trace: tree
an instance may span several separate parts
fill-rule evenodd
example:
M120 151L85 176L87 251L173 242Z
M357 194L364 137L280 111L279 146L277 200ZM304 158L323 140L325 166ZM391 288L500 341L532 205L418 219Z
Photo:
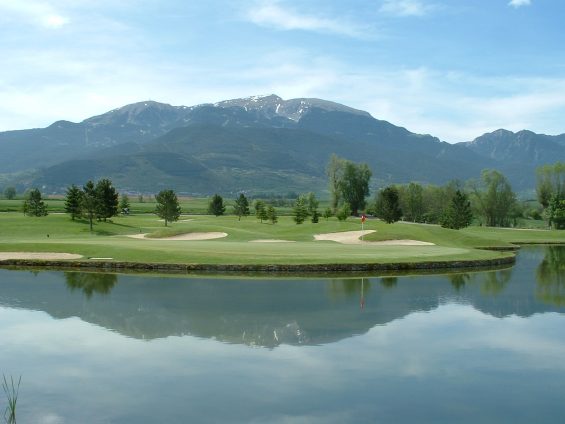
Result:
M546 208L546 213L550 226L553 226L556 230L565 229L565 200L560 200L557 196L553 196L550 201L547 210Z
M471 183L478 210L484 217L487 226L497 226L501 227L508 226L512 217L511 214L515 206L516 198L508 181L504 175L495 170L484 170L481 175L481 185L474 182Z
M313 192L310 192L306 194L306 202L308 214L311 218L311 222L314 223L318 223L320 214L319 213L317 209L319 205L319 202Z
M382 219L387 223L392 223L398 221L402 215L402 211L400 207L399 200L399 196L397 188L393 186L389 186L384 189L380 191L378 197L377 204L375 208L377 212L377 216Z
M111 180L107 179L102 179L97 182L95 190L95 194L98 201L96 210L97 218L105 221L109 218L118 215L119 196L116 190L113 186Z
M467 195L459 190L457 190L443 216L441 222L441 226L445 228L458 229L464 228L470 225L473 217L470 202L468 199Z
M277 213L276 212L275 208L271 205L269 205L266 212L267 218L272 224L276 224L278 221Z
M120 199L119 208L122 214L129 214L129 212L130 204L128 195L124 193L125 194L122 194Z
M212 197L212 198L209 204L208 209L208 213L216 216L220 216L224 214L226 208L224 204L223 199L220 195L216 194Z
M254 205L256 218L260 220L261 223L265 220L267 219L267 214L265 202L261 200L256 200Z
M322 216L327 220L332 216L332 209L329 207L327 207L324 211Z
M238 199L236 199L234 207L234 213L238 216L238 220L240 220L242 216L248 216L250 213L248 200L247 199L243 193L240 193Z
M81 197L81 209L82 215L88 219L89 223L91 233L93 229L93 220L96 216L98 208L98 199L95 186L93 182L90 179L83 187L83 193Z
M155 197L157 204L155 212L160 218L164 219L166 227L169 222L177 221L179 219L181 212L181 208L179 204L178 199L176 194L173 190L167 189L159 192Z
M293 220L298 224L302 224L308 216L307 201L306 196L300 195L296 201L293 208Z
M340 208L337 212L336 217L337 217L339 221L345 221L350 215L351 217L351 209L348 203L346 201Z
M331 197L331 208L334 214L336 213L341 197L341 189L340 187L343 176L344 166L347 160L341 158L334 154L333 153L326 169L326 173L328 177L329 181L329 186Z
M65 201L65 212L70 214L73 221L81 216L81 206L83 193L80 188L73 184L67 189Z
M4 197L9 200L13 200L16 196L16 189L13 187L6 187L4 191Z
M47 215L47 208L44 202L43 203L41 192L36 188L30 191L29 194L28 199L26 199L23 206L25 213L29 216L34 216L38 217Z
M402 209L405 215L405 219L415 222L421 222L422 218L424 214L423 191L423 187L421 185L411 182L406 188L406 198L405 205Z
M343 175L339 185L342 197L345 202L349 203L353 215L357 215L360 210L365 208L365 197L369 195L369 188L368 184L372 174L367 164L356 164L347 160L344 167Z
M561 200L565 200L565 162L557 162L557 163L540 167L536 171L536 178L537 182L536 189L537 197L545 212L545 215L548 219L549 226L552 226L552 218L555 212L555 209L549 210L550 207L554 208Z

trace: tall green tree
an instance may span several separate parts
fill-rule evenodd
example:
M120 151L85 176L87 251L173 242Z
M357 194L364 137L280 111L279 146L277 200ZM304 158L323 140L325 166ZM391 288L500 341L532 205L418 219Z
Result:
M558 230L565 229L565 200L560 199L556 196L553 196L550 201L548 206L545 212L549 221L549 225L553 227Z
M424 206L423 189L422 185L412 182L405 188L405 199L404 204L402 208L404 214L404 218L411 221L416 222L421 222L425 211Z
M347 220L347 218L351 216L351 209L348 203L346 202L341 205L341 206L338 211L337 210L336 216L339 221L343 221Z
M157 202L155 213L164 220L166 227L169 222L177 221L181 214L181 209L176 193L170 189L159 191L155 198Z
M97 182L95 189L95 194L98 201L96 214L98 219L106 220L118 214L119 196L116 190L113 186L111 180L107 179L102 179Z
M248 200L244 194L240 193L239 197L236 199L234 207L234 213L238 216L238 220L241 220L242 215L243 216L248 216L250 213L249 204Z
M311 222L314 223L318 223L319 221L320 214L318 210L319 205L319 201L318 200L313 192L310 192L306 194L307 206L308 216L312 217L311 218Z
M278 221L278 217L275 209L273 205L269 205L266 212L267 218L272 224L276 224Z
M122 214L129 214L130 203L128 195L124 193L124 194L121 195L120 198L119 208Z
M256 200L254 205L256 218L260 220L261 223L265 220L267 219L267 214L265 202L261 200Z
M443 216L441 222L441 226L445 228L456 229L464 228L470 225L473 217L470 202L467 195L459 190L457 190Z
M542 166L536 169L536 190L539 201L545 209L549 204L549 202L554 195L559 199L565 199L565 162L557 162L555 163Z
M510 184L504 175L495 170L484 170L481 175L481 183L472 182L471 185L478 210L485 220L487 226L500 227L504 227L509 226L513 217L512 213L515 209L516 197L512 189Z
M224 214L226 209L226 208L224 204L223 199L220 195L216 194L215 194L209 203L208 208L208 213L216 216L220 216Z
M47 207L43 201L41 193L39 189L35 188L30 191L28 197L25 201L23 206L25 213L29 216L34 216L38 217L47 215Z
M378 217L382 219L388 224L398 221L402 215L402 211L400 207L398 188L392 186L388 186L379 192L376 205L375 207Z
M292 215L293 213L293 219L296 224L302 224L308 216L308 201L306 195L300 195L296 200L294 205Z
M80 217L82 212L81 211L81 206L83 193L80 188L73 184L68 188L66 192L65 203L65 212L71 215L72 221Z
M83 187L83 193L81 197L81 209L82 215L88 219L89 223L89 227L91 232L93 231L93 220L95 219L98 209L98 205L99 203L96 191L96 188L93 181L89 180Z
M340 184L341 195L344 201L350 205L353 215L357 215L359 211L365 208L365 199L369 194L369 181L372 175L372 173L367 164L358 164L348 161L345 164L342 178Z
M341 199L341 184L345 167L346 159L341 158L334 154L332 155L326 169L326 173L328 177L329 181L329 186L331 198L330 206L334 214L337 212L337 209Z
M4 197L9 200L13 200L16 196L16 189L13 187L6 187L4 191Z

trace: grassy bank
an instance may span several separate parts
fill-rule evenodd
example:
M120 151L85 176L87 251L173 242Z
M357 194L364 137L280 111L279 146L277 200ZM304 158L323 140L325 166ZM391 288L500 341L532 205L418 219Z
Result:
M409 239L431 242L435 246L385 246L374 244L346 245L330 241L314 241L314 234L358 230L361 224L354 218L341 223L334 218L317 224L307 223L297 226L290 217L282 217L277 225L259 222L254 218L248 217L238 221L236 217L182 216L180 221L165 229L164 224L154 215L144 214L113 218L112 222L97 222L91 234L85 221L73 221L65 214L53 214L40 218L26 217L19 213L1 213L0 218L0 251L62 252L82 254L86 259L102 257L123 262L244 265L319 264L411 263L482 260L510 257L512 252L499 252L476 249L483 247L510 246L509 242L525 241L548 242L565 241L565 233L544 231L495 230L481 227L471 228L461 231L448 230L437 226L401 223L389 225L377 220L368 220L364 228L377 231L364 237L366 241ZM229 235L225 238L207 241L173 241L161 239L133 239L127 235L159 232L164 235L196 232L224 232ZM283 239L294 243L251 243L259 239Z

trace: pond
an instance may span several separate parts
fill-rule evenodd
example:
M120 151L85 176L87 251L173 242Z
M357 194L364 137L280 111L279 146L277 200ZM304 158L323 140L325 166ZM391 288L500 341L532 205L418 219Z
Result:
M284 279L133 275L72 272L0 270L0 374L22 378L17 411L18 423L143 423L228 422L255 423L470 422L555 423L565 417L565 246L523 247L513 268L490 271L392 277ZM5 394L0 392L0 412L6 407Z

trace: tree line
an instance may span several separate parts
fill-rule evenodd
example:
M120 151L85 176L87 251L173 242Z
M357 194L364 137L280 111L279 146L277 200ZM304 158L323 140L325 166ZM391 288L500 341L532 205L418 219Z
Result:
M546 218L549 226L558 229L565 229L565 163L561 162L537 168L536 195L541 209L524 210L506 177L496 170L484 170L479 179L468 181L464 184L458 181L452 181L442 186L426 185L415 183L391 185L381 189L369 200L369 183L372 173L367 164L360 164L332 155L326 169L331 198L329 207L320 213L318 200L313 192L298 194L292 205L292 217L298 225L309 219L316 224L321 217L328 218L335 215L340 221L364 211L391 223L401 219L414 222L438 224L448 228L463 228L475 221L480 225L504 227L516 225L519 217L527 216L536 219ZM121 212L125 214L129 213L129 200L127 195L120 196L109 178L95 182L89 180L82 188L72 185L67 189L65 200L65 211L70 214L72 219L82 218L88 220L91 231L95 220L105 221ZM155 213L165 221L165 225L178 219L182 211L176 193L172 190L163 190L154 196L157 203ZM47 216L47 208L38 189L32 189L27 193L23 206L23 212L30 216ZM258 199L252 203L257 219L275 224L278 220L278 215L273 203ZM233 206L233 214L240 219L251 214L249 199L241 192ZM227 209L222 197L216 193L209 202L208 213L218 216L224 215ZM5 195L13 198L15 191L10 189Z

